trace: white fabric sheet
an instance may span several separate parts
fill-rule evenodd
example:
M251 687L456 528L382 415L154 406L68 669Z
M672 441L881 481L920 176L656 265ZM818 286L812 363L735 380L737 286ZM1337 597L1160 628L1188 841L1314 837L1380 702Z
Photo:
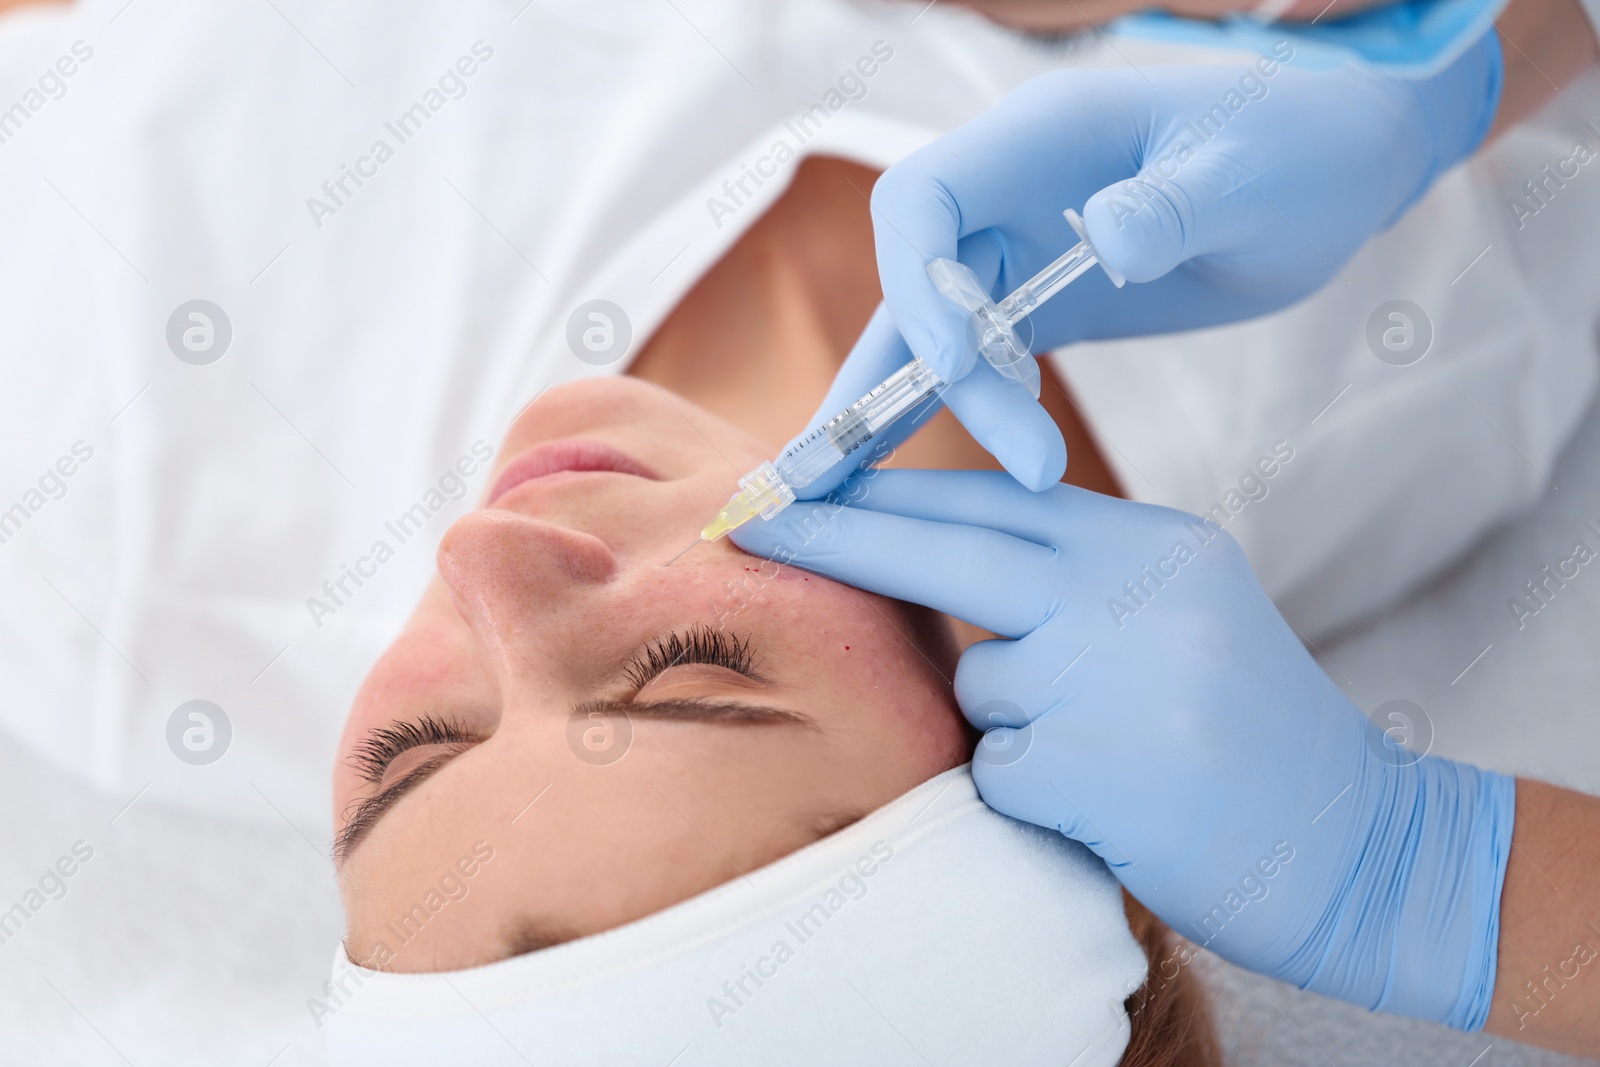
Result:
M724 215L706 205L786 137L792 146L885 165L1052 65L1150 59L1129 47L1064 51L1023 41L946 5L678 0L675 4L468 2L396 14L373 1L341 5L82 0L72 8L0 19L0 114L27 113L0 127L0 361L0 512L24 506L0 547L0 727L12 819L0 841L10 902L81 839L97 850L53 900L4 946L3 1059L61 1062L315 1062L322 1037L307 1008L326 974L322 945L339 929L326 849L328 772L344 709L360 677L415 601L440 533L482 486L481 471L456 500L451 470L480 441L493 447L511 414L547 383L624 368L587 366L566 348L565 321L580 301L604 297L626 308L638 344L783 187L789 164ZM1565 118L1557 133L1520 133L1425 201L1419 214L1344 270L1360 300L1331 289L1297 312L1230 336L1163 339L1072 359L1070 376L1131 492L1204 511L1279 438L1302 456L1231 524L1278 595L1313 626L1334 625L1397 596L1538 494L1530 468L1546 469L1593 386L1591 324L1597 245L1577 242L1600 184L1587 167L1511 239L1503 200L1584 132ZM1373 300L1394 295L1425 304L1437 330L1436 351L1403 373L1364 358L1359 344ZM206 767L181 763L167 746L168 717L193 698L222 706L234 735L224 758ZM165 336L174 309L196 298L220 304L233 326L229 351L208 367L179 362ZM306 604L419 502L433 514L319 627ZM430 117L403 141L386 126L420 103ZM894 51L870 77L852 73L880 40ZM818 104L827 114L801 138L786 125ZM1427 420L1448 449L1393 429ZM1363 546L1381 566L1353 569L1350 545Z
M1102 862L1077 843L997 814L981 802L967 766L936 777L853 826L784 859L650 917L599 935L487 966L439 974L393 974L353 967L340 952L328 1005L333 1063L346 1067L454 1061L478 1065L664 1063L707 1065L923 1064L930 1055L945 1063L1110 1067L1119 1061L1130 1031L1124 1001L1145 980L1146 958L1128 931L1120 889Z

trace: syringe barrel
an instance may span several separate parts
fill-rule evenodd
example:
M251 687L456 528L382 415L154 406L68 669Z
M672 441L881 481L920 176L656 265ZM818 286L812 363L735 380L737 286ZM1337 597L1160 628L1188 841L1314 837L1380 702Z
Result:
M913 358L858 401L790 447L773 464L791 489L800 489L821 477L841 461L878 436L897 420L933 395L945 383L919 358Z
M998 310L1008 325L1013 325L1084 273L1098 262L1094 248L1085 240L1076 245L1021 285L999 303Z

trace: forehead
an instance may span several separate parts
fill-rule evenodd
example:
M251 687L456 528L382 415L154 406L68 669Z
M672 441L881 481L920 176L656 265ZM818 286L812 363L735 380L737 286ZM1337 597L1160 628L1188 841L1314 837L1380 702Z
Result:
M744 553L726 541L697 544L670 566L641 559L623 570L607 592L618 601L618 608L647 626L669 616L679 619L694 615L707 622L760 617L769 622L793 621L804 615L845 615L863 612L872 614L865 597L857 591L826 578Z
M670 568L648 567L615 590L619 639L637 641L698 624L748 636L758 655L820 657L806 665L823 672L832 656L848 650L850 666L860 665L869 657L908 657L920 666L924 659L919 644L926 635L909 620L904 606L796 568L781 565L730 549L724 558L710 558L715 546L699 546ZM853 679L820 674L812 681L820 687ZM693 556L707 550L707 559L691 563Z

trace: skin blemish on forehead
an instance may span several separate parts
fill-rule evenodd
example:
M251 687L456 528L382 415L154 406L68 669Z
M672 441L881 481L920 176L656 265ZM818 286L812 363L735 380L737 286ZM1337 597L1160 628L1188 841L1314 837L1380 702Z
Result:
M759 566L747 569L757 572L765 579L783 583L793 583L797 581L809 582L809 576L790 566L778 565L775 569L771 567L763 568Z

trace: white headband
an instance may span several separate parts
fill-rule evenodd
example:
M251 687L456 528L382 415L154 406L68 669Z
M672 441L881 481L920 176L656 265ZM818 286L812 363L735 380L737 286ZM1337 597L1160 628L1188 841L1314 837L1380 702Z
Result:
M395 974L354 967L340 949L333 984L344 993L328 1022L335 1064L606 1064L709 1065L944 1062L1093 1067L1118 1063L1129 1035L1124 999L1144 981L1147 961L1128 929L1118 886L1099 859L1061 835L1011 820L984 806L965 765L940 775L855 824L786 858L657 914L604 933L482 967L436 974Z

